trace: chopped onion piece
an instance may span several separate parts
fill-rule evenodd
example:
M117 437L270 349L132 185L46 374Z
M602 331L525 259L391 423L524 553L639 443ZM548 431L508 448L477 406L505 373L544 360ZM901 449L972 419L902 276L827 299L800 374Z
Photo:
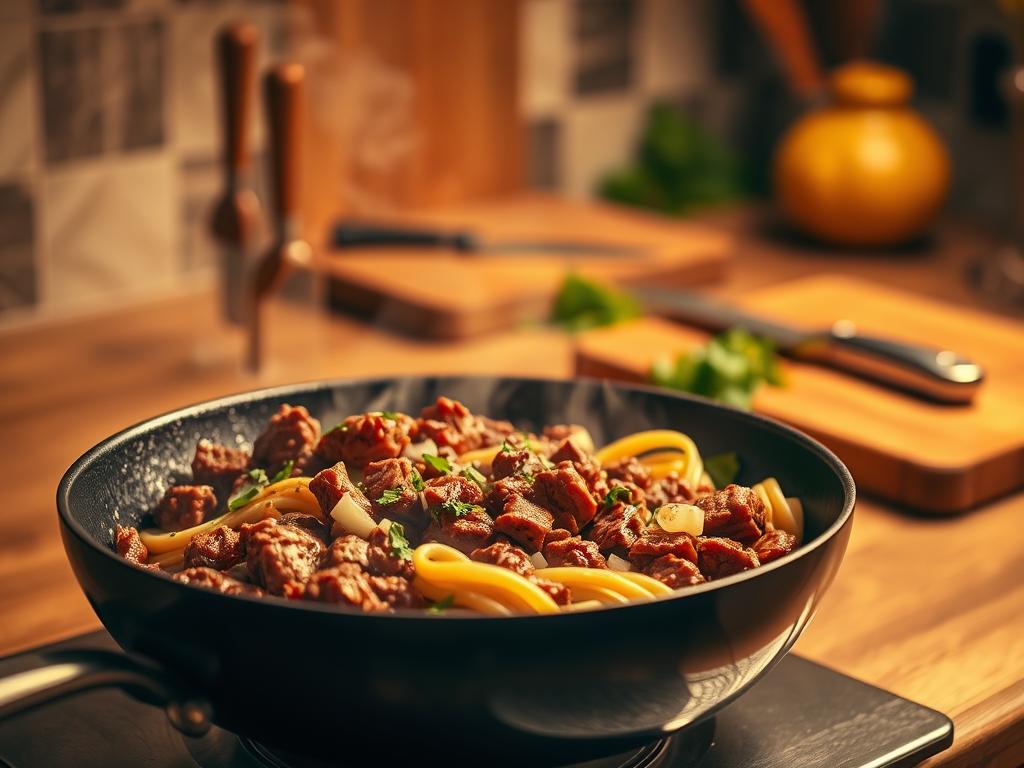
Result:
M543 569L548 567L548 563L544 557L541 552L537 552L529 556L535 568L539 569Z
M345 493L331 511L330 516L334 521L333 531L336 535L353 534L367 540L370 533L377 525L370 515L354 501L349 493Z
M662 529L668 532L674 533L685 532L697 537L703 533L704 521L704 511L695 505L679 503L671 503L662 506L655 512L655 518Z
M613 553L608 556L607 561L607 565L610 570L625 572L631 571L631 564L626 560Z
M438 447L432 439L428 438L425 440L407 445L403 451L402 455L414 462L422 462L424 454L438 455Z

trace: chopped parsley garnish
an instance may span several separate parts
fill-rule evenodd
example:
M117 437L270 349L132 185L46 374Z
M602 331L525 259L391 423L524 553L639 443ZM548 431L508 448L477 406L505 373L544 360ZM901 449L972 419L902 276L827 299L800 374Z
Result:
M657 385L689 392L715 399L749 411L755 391L763 382L777 387L783 385L782 373L773 343L769 340L756 336L741 328L733 328L714 337L705 345L680 354L674 360L668 357L656 361L650 370L650 378Z
M486 477L478 470L471 466L465 468L460 474L464 477L470 480L479 486L483 490L487 483Z
M595 327L610 325L641 315L641 306L635 298L624 292L612 287L586 279L575 273L570 273L564 280L554 303L551 318L552 322L565 328L571 332L576 332Z
M623 486L614 486L606 495L604 501L604 509L609 509L618 502L628 503L631 502L631 493L629 489Z
M400 485L397 487L385 490L382 494L376 501L377 504L384 505L390 505L400 500L404 490L404 486Z
M250 485L228 500L228 511L235 511L251 501L261 492L263 486L257 485Z
M413 551L409 545L408 539L404 536L404 527L399 523L393 521L388 529L388 537L391 554L394 557L401 560L412 560Z
M500 453L509 454L517 452L519 449L509 443L507 439L504 439L500 447Z
M380 412L381 417L388 420L396 422L398 421L401 414L394 411L385 410Z
M441 506L442 510L452 513L456 517L460 517L479 509L478 505L466 502L459 501L458 499L447 499Z
M704 467L716 489L720 489L733 482L738 474L740 467L739 459L735 452L728 452L705 458Z
M410 483L413 489L418 492L424 490L425 486L423 479L417 471L413 470L409 477Z
M452 466L445 458L428 454L423 454L422 458L425 463L436 471L446 474L450 474L452 471Z
M428 613L435 614L442 614L454 604L454 594L449 594L436 602L428 608Z
M288 460L278 472L270 479L269 483L272 484L288 479L292 476L294 465L294 460Z
M265 470L261 468L254 468L247 473L251 483L259 485L266 485L270 482Z

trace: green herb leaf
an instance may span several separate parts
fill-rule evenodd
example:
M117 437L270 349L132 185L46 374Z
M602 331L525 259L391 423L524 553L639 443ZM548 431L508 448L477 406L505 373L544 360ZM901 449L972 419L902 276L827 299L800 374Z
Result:
M595 327L611 325L641 315L641 308L637 300L628 294L598 283L583 278L577 274L571 272L564 280L554 303L551 318L552 322L563 327L572 332L576 332Z
M398 421L400 416L402 415L397 412L385 410L380 412L380 415L385 419L396 422Z
M478 506L470 503L460 501L456 499L449 499L441 505L442 510L452 513L456 517L460 517L470 513L479 508Z
M442 614L454 604L454 594L450 594L436 602L428 608L428 613L435 614Z
M413 489L418 492L424 490L425 486L424 482L420 474L414 469L411 473L409 479Z
M423 454L422 458L425 463L436 471L446 474L450 474L452 471L452 466L445 458L428 454Z
M382 494L376 501L377 504L384 505L389 505L400 500L404 490L404 486L400 485L397 487L385 490Z
M470 480L479 486L483 490L487 484L487 478L478 470L474 467L470 466L464 469L460 474L464 477Z
M270 482L265 470L261 468L254 468L247 473L248 476L251 482L258 485L266 485Z
M704 468L717 490L733 482L738 474L740 467L739 459L735 452L728 452L709 457L704 459Z
M329 434L338 431L343 431L341 432L348 431L349 425L343 422L340 422L333 427L324 434Z
M240 508L254 499L261 491L262 487L258 485L250 485L243 489L237 494L232 497L228 502L228 510L233 511Z
M614 486L606 495L604 501L604 509L609 509L618 502L629 503L632 497L629 489L623 486Z
M499 452L505 454L510 454L518 451L519 449L509 443L506 438L501 444Z
M389 546L391 551L391 556L401 560L412 560L413 551L409 545L408 539L404 536L404 527L399 523L393 521L388 529Z
M744 409L749 409L756 389L763 383L779 386L783 383L780 368L773 344L768 340L757 337L743 329L735 328L720 334L709 341L706 345L678 355L675 359L662 358L652 366L650 377L655 384L704 396Z
M269 484L273 484L290 478L292 475L294 467L294 460L288 460L280 470L270 479Z

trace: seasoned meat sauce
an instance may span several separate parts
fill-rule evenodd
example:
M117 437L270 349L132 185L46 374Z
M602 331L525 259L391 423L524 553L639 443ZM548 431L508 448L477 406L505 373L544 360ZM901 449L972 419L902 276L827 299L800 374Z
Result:
M511 424L474 414L460 402L441 396L415 416L385 411L351 415L321 435L320 422L301 406L282 404L253 444L252 452L200 439L192 461L193 481L170 486L151 512L156 525L168 532L186 531L247 503L231 504L259 475L309 476L307 496L317 509L273 508L230 525L204 526L187 539L174 580L225 594L268 595L348 606L373 613L431 605L418 589L411 551L421 543L439 542L459 550L472 561L500 567L521 575L563 607L572 601L570 588L537 575L537 566L606 569L614 555L634 570L678 589L742 572L787 555L797 544L797 537L772 525L771 512L752 488L731 484L717 491L704 480L694 487L675 472L656 474L633 456L602 466L584 429L571 425L547 426L540 435L520 432ZM669 503L695 504L703 513L703 530L700 536L664 531L653 521L656 508ZM136 529L117 526L113 537L118 554L140 567L158 570L166 560L151 555ZM376 527L357 536L338 527L335 509L355 510ZM494 447L489 463L460 462L462 453Z

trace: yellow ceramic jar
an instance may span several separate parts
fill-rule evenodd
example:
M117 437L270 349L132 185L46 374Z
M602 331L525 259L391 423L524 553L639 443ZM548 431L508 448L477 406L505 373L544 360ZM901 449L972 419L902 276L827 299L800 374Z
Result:
M913 88L910 78L900 70L869 62L856 62L837 69L830 78L832 104L801 117L782 140L775 157L774 180L776 199L791 223L805 233L831 243L854 246L874 246L899 244L922 232L936 214L947 192L950 171L947 152L934 130L907 105Z

